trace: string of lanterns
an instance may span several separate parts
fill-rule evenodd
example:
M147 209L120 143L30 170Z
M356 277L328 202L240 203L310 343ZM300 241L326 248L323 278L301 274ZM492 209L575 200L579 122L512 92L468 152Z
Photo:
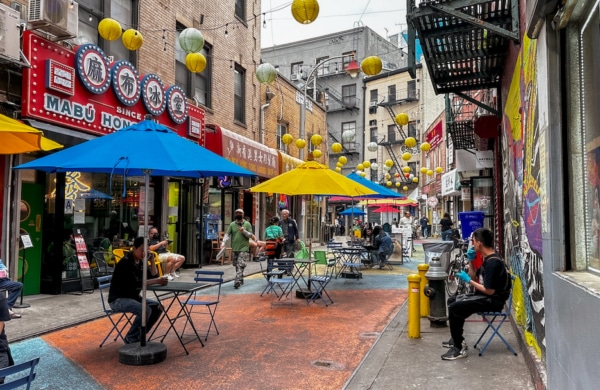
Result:
M318 134L313 134L310 139L310 143L315 147L317 147L321 145L323 141L323 137ZM294 140L293 136L287 132L286 134L282 135L281 140L285 145L290 145ZM295 140L295 144L298 149L302 149L306 147L307 143L304 139L299 138ZM311 155L315 158L320 158L323 154L322 150L314 148Z

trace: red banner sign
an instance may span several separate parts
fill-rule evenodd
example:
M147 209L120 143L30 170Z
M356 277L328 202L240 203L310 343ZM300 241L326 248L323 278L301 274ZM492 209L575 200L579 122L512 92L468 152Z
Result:
M98 135L104 135L136 123L144 119L147 114L151 114L153 119L184 137L193 139L204 145L205 111L199 107L188 105L184 91L178 86L165 87L158 75L148 74L140 77L132 64L127 61L117 61L111 63L100 47L93 44L86 44L79 46L73 51L45 39L31 31L24 31L23 51L32 67L23 69L22 116L36 119Z
M442 122L443 121L439 121L426 135L426 141L431 145L431 149L436 147L443 141Z

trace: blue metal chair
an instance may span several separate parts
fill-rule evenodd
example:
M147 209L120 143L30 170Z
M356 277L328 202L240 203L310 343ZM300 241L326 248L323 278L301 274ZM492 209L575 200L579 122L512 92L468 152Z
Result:
M209 296L202 296L201 299L197 299L200 293L198 292L194 293L194 297L187 301L187 305L192 307L189 309L190 318L192 314L207 315L210 317L208 328L205 337L205 342L213 326L217 336L219 333L215 320L215 315L220 299L221 287L223 282L224 272L222 271L218 271L196 270L194 280L196 283L200 282L204 282L212 284L212 289L216 289L216 294L213 293ZM206 312L193 311L195 307L202 307L206 308Z
M26 385L26 389L30 389L31 382L35 379L36 375L34 371L35 367L39 362L40 358L38 357L31 360L8 367L0 369L0 378L4 378L4 383L0 385L0 389L16 389ZM20 373L27 373L27 376L14 376L9 379L9 375L17 374Z
M109 291L112 278L112 275L102 276L97 278L103 310L105 314L112 324L112 327L99 346L102 347L110 336L116 331L116 335L113 341L115 341L119 338L124 341L124 330L127 325L131 325L132 323L133 314L129 313L121 313L113 311L105 300L104 293ZM113 314L120 314L117 319L113 318ZM122 326L120 325L122 321L126 321Z
M327 261L327 265L325 273L322 275L317 275L309 277L309 282L312 289L312 294L307 297L307 305L319 299L327 306L334 303L326 290L326 287L331 280L335 276L335 271L336 261L333 259Z
M511 314L514 283L514 276L511 275L512 283L509 297L504 311L494 312L482 312L478 313L487 324L487 326L473 347L477 349L477 346L490 328L493 330L491 335L483 347L479 352L479 356L482 356L485 351L494 337L498 336L510 351L516 356L516 352L507 341L499 332L501 327ZM498 318L499 321L496 327L494 323Z

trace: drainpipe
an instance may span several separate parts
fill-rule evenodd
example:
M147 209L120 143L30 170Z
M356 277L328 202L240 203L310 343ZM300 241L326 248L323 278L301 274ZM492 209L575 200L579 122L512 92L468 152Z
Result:
M270 102L268 102L260 106L260 133L259 135L260 143L265 144L265 139L264 135L265 131L264 126L264 112L266 108L270 106Z

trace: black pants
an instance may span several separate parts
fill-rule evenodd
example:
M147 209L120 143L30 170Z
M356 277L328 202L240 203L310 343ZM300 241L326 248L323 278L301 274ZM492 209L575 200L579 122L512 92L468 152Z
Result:
M472 295L468 296L461 294L461 295L450 297L448 300L448 308L450 331L454 343L459 349L464 339L463 334L464 324L466 319L473 314L480 312L489 312L502 310L504 303L494 303L491 298L483 295Z

